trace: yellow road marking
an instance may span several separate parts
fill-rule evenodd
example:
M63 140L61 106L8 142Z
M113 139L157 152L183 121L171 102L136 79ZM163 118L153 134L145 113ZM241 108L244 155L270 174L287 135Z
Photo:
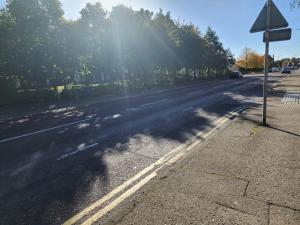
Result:
M129 186L134 182L147 173L153 169L154 169L155 165L156 164L153 164L151 165L140 172L133 177L128 180L118 187L105 196L88 207L65 222L63 225L70 225L74 224L89 213L101 205L106 202L119 193L125 189Z
M65 222L63 225L73 225L81 219L86 216L92 211L100 206L127 188L133 183L156 167L161 166L149 175L144 178L117 198L107 206L86 220L82 225L92 224L94 222L100 219L104 215L110 211L127 198L156 176L158 171L166 164L173 164L196 146L202 142L199 140L195 140L192 144L188 141L184 144L177 147L168 153L160 159L137 174L128 180L105 196L88 207ZM212 134L216 130L222 125L229 121L231 117L238 115L238 113L242 111L248 107L244 106L238 108L227 115L219 119L214 123L216 127L209 132L205 134L203 132L199 132L196 136L198 137L201 136L205 138ZM193 136L190 140L194 138Z
M113 201L112 203L105 207L81 224L82 225L91 225L113 209L121 203L127 198L129 197L137 191L152 179L157 176L157 175L156 171L160 169L160 168L148 176L132 187L120 196Z

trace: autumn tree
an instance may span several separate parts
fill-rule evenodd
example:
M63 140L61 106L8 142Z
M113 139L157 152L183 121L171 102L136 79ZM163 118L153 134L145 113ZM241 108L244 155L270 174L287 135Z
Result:
M241 68L246 69L260 69L264 67L264 56L262 55L257 54L256 52L248 48L244 48L241 54L237 60L236 64Z

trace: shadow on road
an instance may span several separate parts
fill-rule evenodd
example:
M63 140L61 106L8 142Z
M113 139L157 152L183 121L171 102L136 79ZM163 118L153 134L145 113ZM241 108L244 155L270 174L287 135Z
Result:
M156 153L164 150L164 146L160 146L160 142L167 140L175 146L185 142L191 137L201 131L213 128L212 120L206 114L217 118L224 116L233 109L246 104L252 107L257 107L257 103L251 103L232 97L237 94L247 98L261 97L261 90L257 86L250 89L232 91L233 96L222 93L212 102L203 104L199 111L183 112L178 107L184 99L179 96L175 103L158 110L154 107L145 113L134 115L129 112L121 118L104 123L102 119L96 117L89 121L49 133L36 136L31 136L25 140L1 144L0 189L0 224L60 224L80 210L106 194L113 188L119 185L142 168L156 160L155 154L143 155L143 150L151 149L151 145L154 141ZM77 109L72 108L68 110L59 112L53 112L53 117L46 115L41 119L51 122L58 118L83 118L88 115L95 114L97 110L85 108ZM86 153L80 153L61 161L56 160L60 155L70 153L82 145L89 146L97 141L98 145ZM10 121L10 127L22 121ZM33 117L32 123L37 122L42 118ZM126 106L131 104L125 101L121 104ZM139 164L144 160L143 167ZM283 132L289 132L274 128Z

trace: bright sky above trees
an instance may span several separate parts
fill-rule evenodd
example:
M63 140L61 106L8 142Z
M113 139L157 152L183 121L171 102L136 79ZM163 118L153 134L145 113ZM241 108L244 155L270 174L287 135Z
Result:
M217 32L225 47L231 49L235 56L239 56L242 50L246 46L260 53L264 52L264 46L262 42L262 33L250 34L249 29L262 8L265 0L204 0L120 0L99 0L108 11L114 6L118 4L124 4L133 7L134 9L145 8L156 12L161 8L166 11L171 11L172 18L180 18L186 21L190 21L199 26L200 30L204 32L209 25L213 27ZM283 13L293 30L292 41L271 43L271 54L274 54L276 59L286 57L299 57L300 53L300 31L295 29L300 28L300 9L291 9L288 0L273 0L278 7ZM96 2L96 0L61 0L65 13L65 17L74 19L79 17L79 11L84 7L87 2ZM0 0L0 5L4 4L5 0Z

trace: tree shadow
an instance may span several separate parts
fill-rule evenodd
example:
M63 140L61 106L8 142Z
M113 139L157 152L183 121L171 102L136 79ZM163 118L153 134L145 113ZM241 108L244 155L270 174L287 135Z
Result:
M146 99L124 100L96 108L83 107L54 113L50 117L46 114L43 120L55 126L58 121L71 122L73 118L84 119L88 115L94 115L90 120L47 133L42 133L37 136L31 136L23 140L17 140L13 143L4 143L0 144L2 150L0 177L1 186L0 191L0 222L4 224L60 224L116 187L145 167L154 162L173 148L185 142L202 131L210 130L215 127L214 121L218 118L222 117L238 107L245 105L257 107L257 103L244 100L250 98L261 97L261 91L257 91L257 86L244 90L237 88L230 90L218 92L212 89L200 101L199 99L189 100L189 96L179 94L175 96L175 100L148 107L144 110L139 111L129 110L136 104L142 104ZM173 94L159 94L156 99L170 99ZM182 110L185 104L194 106L195 110L187 111ZM80 151L80 146L89 147L97 142L96 146ZM71 155L63 160L57 160L63 155ZM118 112L120 117L107 117L107 114L115 116ZM38 120L32 127L38 127ZM238 94L242 98L235 98ZM102 110L108 113L103 115ZM34 116L32 120L39 119ZM242 85L247 85L245 80Z

